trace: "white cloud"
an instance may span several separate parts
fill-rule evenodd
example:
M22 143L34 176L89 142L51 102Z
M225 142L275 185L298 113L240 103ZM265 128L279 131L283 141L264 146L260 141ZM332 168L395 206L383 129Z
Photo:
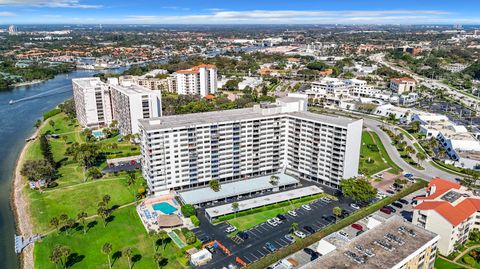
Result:
M16 16L16 14L11 12L0 12L0 17L11 17Z
M295 23L299 24L320 23L361 23L365 24L370 23L393 23L397 24L402 23L406 24L419 23L426 21L430 22L436 19L441 20L448 19L444 17L449 14L449 12L438 10L370 10L324 11L281 10L261 10L239 11L212 10L203 14L183 15L163 15L159 16L139 15L132 15L127 17L127 21L142 23L200 23L204 24L213 23L267 23L284 24Z
M99 8L103 6L99 5L93 5L81 4L79 0L0 0L0 5L15 6L28 6L43 7L66 8L82 8L86 9L93 8Z

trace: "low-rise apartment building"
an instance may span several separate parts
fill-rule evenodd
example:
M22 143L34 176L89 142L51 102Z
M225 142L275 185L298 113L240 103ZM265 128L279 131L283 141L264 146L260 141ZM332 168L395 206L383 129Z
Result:
M438 249L441 254L446 256L452 253L457 245L461 245L465 243L471 230L480 227L480 198L476 192L470 191L466 188L456 183L443 179L437 178L430 181L426 189L426 197L416 197L416 204L413 209L413 214L412 223L416 225L431 231L439 235Z
M410 92L415 91L416 87L416 82L417 81L412 78L406 77L402 77L404 78L394 78L390 80L390 88L393 92L398 94L402 94L406 92Z
M141 137L142 167L143 175L152 191L156 193L164 191L207 185L210 180L215 179L222 181L239 180L251 177L282 172L305 179L319 182L334 187L338 187L341 179L349 178L357 176L361 140L362 120L328 116L307 112L307 98L286 97L278 100L275 104L261 104L250 108L171 116L140 120Z
M120 76L119 79L119 84L122 85L132 84L141 86L147 88L151 90L168 91L168 82L167 78L157 78L151 77L129 76Z
M208 96L207 95L216 93L217 89L217 69L215 65L211 65L203 64L204 65L195 66L189 69L181 70L176 71L173 75L175 82L174 82L176 89L175 91L179 94L199 95L202 97Z

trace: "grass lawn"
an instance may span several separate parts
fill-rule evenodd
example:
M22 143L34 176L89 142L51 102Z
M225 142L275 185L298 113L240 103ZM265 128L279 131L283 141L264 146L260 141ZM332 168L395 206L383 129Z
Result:
M437 257L435 261L435 263L434 267L437 269L463 269L464 267L457 265L453 263Z
M304 204L307 204L313 200L320 198L320 197L324 195L319 195L315 196L312 196L311 199L306 199L302 201L295 202L289 205L281 207L270 209L265 210L260 212L238 217L233 219L228 220L228 222L238 228L240 231L248 229L271 218L272 218L279 214L283 214L290 210L297 208Z
M133 255L139 255L139 261L132 267L136 269L145 268L156 268L153 256L155 252L152 241L148 236L136 213L134 206L130 206L125 208L114 211L113 214L116 217L104 228L101 220L84 235L81 227L76 231L70 232L69 237L64 233L58 234L56 231L40 241L35 243L34 255L36 268L55 268L55 264L50 262L49 258L51 251L55 245L63 245L68 246L72 251L70 252L77 254L77 262L68 268L108 268L107 256L101 252L102 245L108 242L112 245L112 250L111 255L118 251L123 251L128 247L132 248ZM172 241L162 246L158 246L158 250L167 261L163 269L185 268L186 259L181 250L177 248ZM114 261L113 268L128 268L127 258L123 256Z
M110 207L116 205L118 206L133 202L135 197L133 192L137 187L128 188L126 182L125 177L112 177L103 179L96 181L87 181L86 183L74 185L62 188L58 187L41 193L35 190L24 189L30 202L30 206L29 210L32 216L33 225L35 232L45 232L53 229L49 224L50 218L57 217L64 213L72 218L76 218L77 214L84 211L89 215L94 215L97 213L98 203L102 201L102 197L107 194L111 196Z
M370 132L364 131L362 134L362 142L360 154L360 170L367 175L372 175L386 169L390 167L388 163L384 161L380 152L380 148L373 137ZM373 150L376 148L378 150ZM370 162L368 161L370 157Z
M396 174L402 172L402 169L391 159L386 150L377 133L373 132L371 133L373 136L374 140L377 145L384 160L388 163L391 168L390 172Z

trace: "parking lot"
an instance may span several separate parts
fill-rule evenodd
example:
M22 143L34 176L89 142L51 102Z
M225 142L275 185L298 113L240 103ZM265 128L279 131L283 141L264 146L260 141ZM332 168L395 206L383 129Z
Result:
M304 233L309 234L303 227L308 225L316 231L319 231L334 221L325 220L322 216L332 216L332 209L337 206L345 210L346 214L350 214L356 210L350 206L351 200L346 198L340 197L338 201L325 202L318 199L310 203L311 210L307 210L301 207L295 210L298 216L293 216L285 214L286 219L280 224L274 226L265 222L259 224L245 231L248 235L248 239L244 240L237 236L229 238L224 230L228 227L228 223L221 223L217 225L211 225L205 217L200 217L201 213L198 214L201 219L202 223L200 227L193 230L199 239L217 240L231 251L232 256L218 256L202 268L219 268L228 267L229 264L236 264L235 258L238 257L248 264L256 261L273 251L267 248L265 244L269 243L276 249L283 248L292 243L284 237L289 233L292 223L298 223L298 229Z

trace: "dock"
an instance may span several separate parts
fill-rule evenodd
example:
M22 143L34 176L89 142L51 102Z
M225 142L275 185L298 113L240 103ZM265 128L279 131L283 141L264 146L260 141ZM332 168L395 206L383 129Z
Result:
M23 250L23 249L36 241L41 239L43 237L39 234L37 234L33 236L26 239L22 238L24 237L20 235L15 235L15 253L20 254Z

